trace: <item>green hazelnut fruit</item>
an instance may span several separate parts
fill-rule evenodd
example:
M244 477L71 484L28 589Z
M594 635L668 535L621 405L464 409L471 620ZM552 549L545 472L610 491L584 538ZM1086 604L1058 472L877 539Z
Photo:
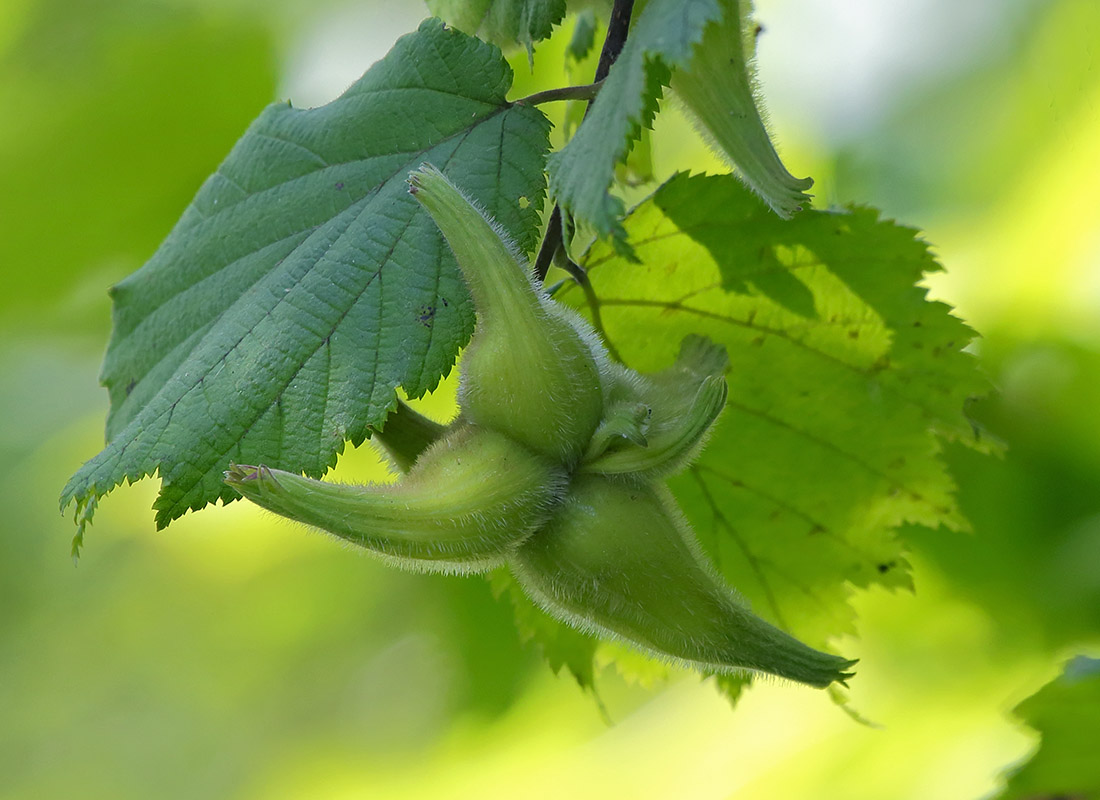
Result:
M404 568L449 572L479 572L506 563L525 592L549 614L583 630L623 639L652 655L716 672L757 670L820 687L849 678L852 661L812 649L752 613L708 565L661 478L689 464L726 403L728 357L722 347L700 336L686 336L674 365L645 376L609 360L603 344L582 318L550 301L528 275L512 247L495 225L436 169L426 165L410 175L410 190L431 216L452 248L473 300L478 321L462 365L458 420L446 427L430 421L401 402L373 437L404 476L394 485L339 486L264 467L234 466L225 478L241 494L269 510L349 540Z
M498 228L435 168L425 164L409 176L410 191L432 216L454 253L471 294L477 317L475 333L463 357L460 398L463 416L471 422L498 430L537 452L567 463L575 462L584 451L602 416L603 398L596 355L603 347L580 319L543 296Z
M609 400L604 419L586 454L582 468L586 471L607 474L630 474L657 477L672 474L687 465L704 444L707 435L725 405L728 390L724 375L729 362L725 349L704 337L691 335L682 340L679 357L671 367L654 374L640 374L619 365L609 365L605 378ZM629 420L640 421L638 409L645 409L644 424L628 425Z
M451 572L480 572L501 564L505 556L544 523L565 488L566 475L559 467L501 434L471 425L461 425L424 450L408 474L395 484L352 486L329 483L262 466L235 466L226 473L226 482L251 501L277 514L321 529L367 549L399 566L420 571Z
M632 482L599 475L581 475L574 480L564 501L548 523L514 552L510 559L511 570L524 590L551 615L598 635L618 637L654 655L715 672L757 670L820 687L848 678L853 661L814 650L753 614L704 561L692 536L667 490L642 482Z

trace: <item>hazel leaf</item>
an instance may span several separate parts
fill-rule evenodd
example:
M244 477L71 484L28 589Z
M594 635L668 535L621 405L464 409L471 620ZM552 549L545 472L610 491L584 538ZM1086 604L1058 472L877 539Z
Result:
M144 267L113 288L114 329L102 373L111 401L106 448L78 471L63 490L62 507L75 504L82 532L97 499L119 484L158 472L163 484L155 505L157 527L220 498L230 502L237 494L221 480L230 462L264 464L320 478L348 440L359 444L395 405L396 386L415 397L431 389L450 368L473 328L473 311L454 259L430 217L406 192L406 174L427 158L440 166L489 211L521 248L532 249L536 240L549 124L538 110L506 103L513 74L496 48L429 19L332 103L309 111L273 104L261 114L202 188L163 244Z
M549 158L550 192L563 210L589 223L603 236L614 234L621 250L628 252L620 219L624 209L622 201L608 192L614 178L616 164L623 160L643 129L652 123L663 86L669 82L670 68L687 65L691 57L693 45L700 40L707 23L720 17L719 0L650 0L637 18L589 113L571 141Z
M982 446L963 410L968 398L988 392L988 383L964 348L975 335L942 303L929 301L917 281L940 268L913 230L883 220L870 208L831 213L810 210L783 222L732 176L694 177L680 174L627 217L626 229L642 263L630 263L605 242L597 242L584 258L608 338L631 368L652 372L673 363L678 342L688 334L702 334L723 345L731 358L727 407L699 461L670 484L704 547L731 585L747 596L756 612L815 647L852 630L851 587L872 585L910 586L903 548L894 531L905 523L963 529L966 525L954 501L955 484L939 454L944 438ZM581 306L585 301L579 289L567 286L556 297Z
M687 67L676 71L670 86L682 101L704 135L724 157L740 170L741 177L780 216L786 218L810 203L805 191L814 184L811 178L797 179L786 169L776 152L757 106L758 96L752 64L757 26L751 20L751 0L722 0L724 12L721 19L708 25Z

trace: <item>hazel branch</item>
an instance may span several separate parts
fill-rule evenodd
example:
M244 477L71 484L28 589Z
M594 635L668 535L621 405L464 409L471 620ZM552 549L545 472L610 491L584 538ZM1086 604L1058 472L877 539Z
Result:
M537 92L515 101L515 104L536 105L543 103L567 100L586 100L590 101L595 98L602 86L603 80L590 84L562 87Z
M600 87L607 76L611 67L623 49L627 38L635 0L615 0L609 19L608 30L602 47L593 82L590 86ZM556 203L550 216L546 230L533 266L533 273L536 281L543 282L556 253L563 246L563 231L561 209Z

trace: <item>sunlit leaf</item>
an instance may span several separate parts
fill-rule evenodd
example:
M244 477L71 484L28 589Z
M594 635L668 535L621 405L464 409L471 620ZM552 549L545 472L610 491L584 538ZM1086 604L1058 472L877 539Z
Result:
M681 177L672 180L627 218L626 227L641 264L630 263L599 242L586 257L606 334L628 365L649 372L671 364L683 335L700 332L725 345L731 360L728 409L699 461L672 484L701 541L732 584L748 596L757 611L815 646L852 629L852 612L846 601L853 585L909 586L907 563L894 529L905 523L961 529L966 525L955 506L954 483L939 456L941 436L973 443L975 434L962 410L967 398L988 390L974 360L962 351L974 334L941 303L929 302L916 282L939 267L913 231L882 220L870 209L839 213L809 212L782 222L733 177ZM579 291L567 289L560 295L582 305Z

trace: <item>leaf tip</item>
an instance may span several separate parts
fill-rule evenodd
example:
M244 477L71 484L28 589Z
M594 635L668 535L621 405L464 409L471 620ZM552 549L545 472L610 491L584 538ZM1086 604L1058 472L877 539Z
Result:
M65 488L60 498L60 510L63 516L69 507L75 505L73 513L73 521L78 529L71 542L70 552L75 566L78 562L84 543L84 534L94 515L99 497L96 493L94 487L78 490L71 479L69 483Z

